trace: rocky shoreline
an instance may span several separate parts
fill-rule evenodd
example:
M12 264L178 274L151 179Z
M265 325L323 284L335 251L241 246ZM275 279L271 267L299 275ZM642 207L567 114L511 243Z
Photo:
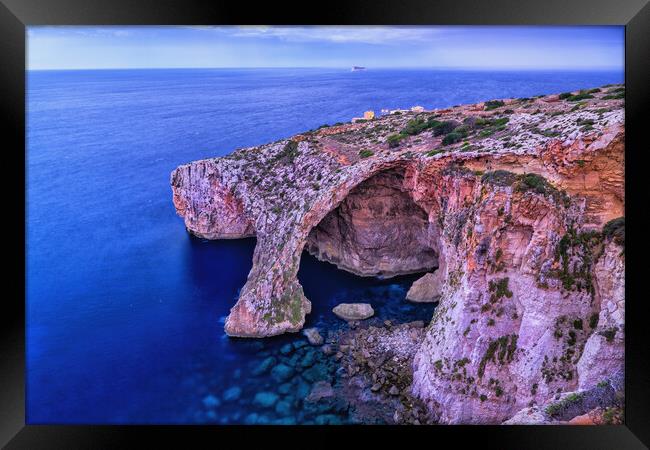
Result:
M402 423L503 423L527 408L544 408L559 395L573 393L580 397L622 370L624 358L624 85L612 85L573 92L517 99L502 99L444 109L393 114L364 122L324 127L262 146L238 150L225 157L198 161L176 168L171 177L174 205L191 233L209 239L257 236L252 270L225 324L227 334L240 337L265 337L301 331L312 308L296 276L303 250L354 274L387 278L402 274L428 272L408 291L411 302L440 301L427 327L362 325L341 335L341 363L351 380L363 387L370 379L371 394L355 393L395 405L390 420ZM607 416L616 416L617 403L595 405ZM328 335L324 345L337 345ZM536 414L525 415L532 422Z

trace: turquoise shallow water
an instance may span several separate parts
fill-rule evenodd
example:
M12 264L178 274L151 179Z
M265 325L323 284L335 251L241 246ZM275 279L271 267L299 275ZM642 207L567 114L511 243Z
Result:
M315 379L326 378L336 382L336 364L319 355L310 366L308 346L282 355L281 347L305 340L299 334L258 341L229 339L223 333L223 322L250 270L254 240L207 242L189 237L171 205L170 172L178 165L193 160L227 154L235 148L264 143L325 124L346 121L368 109L400 108L418 105L433 108L503 97L520 97L564 91L624 81L622 72L467 72L404 70L366 70L271 69L267 70L149 70L28 72L27 119L27 419L29 423L306 423L328 414L345 423L350 414L333 404L329 411L307 410L302 400ZM405 303L404 296L414 277L384 280L358 278L303 255L299 277L314 308L306 323L326 331L341 325L330 309L342 301L369 301L377 311L378 319L405 321L430 318L433 307ZM293 371L282 384L268 372L252 375L261 362L275 356L274 367L284 362Z

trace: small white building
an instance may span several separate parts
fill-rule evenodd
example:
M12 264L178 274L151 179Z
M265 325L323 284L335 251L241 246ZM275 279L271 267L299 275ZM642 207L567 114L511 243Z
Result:
M424 107L420 106L413 106L412 108L411 106L411 111L414 112L419 113L424 111Z

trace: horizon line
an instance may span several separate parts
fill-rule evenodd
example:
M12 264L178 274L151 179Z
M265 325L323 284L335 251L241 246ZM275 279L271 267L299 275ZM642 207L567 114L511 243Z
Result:
M26 67L25 72L67 71L116 70L213 70L226 69L249 70L290 69L319 69L348 70L353 66L259 66L253 67L241 66L213 67L209 66L193 67L98 67L64 68L32 68ZM547 68L539 67L481 67L447 66L432 67L420 66L380 66L369 68L366 65L365 70L450 70L477 71L564 71L571 70L579 72L588 71L616 71L625 72L625 67L621 68L617 66L571 67L551 67Z

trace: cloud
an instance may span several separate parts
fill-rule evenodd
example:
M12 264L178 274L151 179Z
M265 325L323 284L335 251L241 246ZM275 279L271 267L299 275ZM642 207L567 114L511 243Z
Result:
M438 27L420 27L414 26L410 27L360 26L312 26L308 27L294 26L248 26L224 27L194 26L193 29L205 31L213 31L225 33L233 37L244 38L273 38L290 42L318 42L345 43L382 44L422 43L431 41L441 34L442 30Z
M32 38L45 37L70 37L74 36L93 37L114 37L118 38L131 36L134 32L129 29L121 27L108 27L74 26L31 26L27 28L28 37Z

